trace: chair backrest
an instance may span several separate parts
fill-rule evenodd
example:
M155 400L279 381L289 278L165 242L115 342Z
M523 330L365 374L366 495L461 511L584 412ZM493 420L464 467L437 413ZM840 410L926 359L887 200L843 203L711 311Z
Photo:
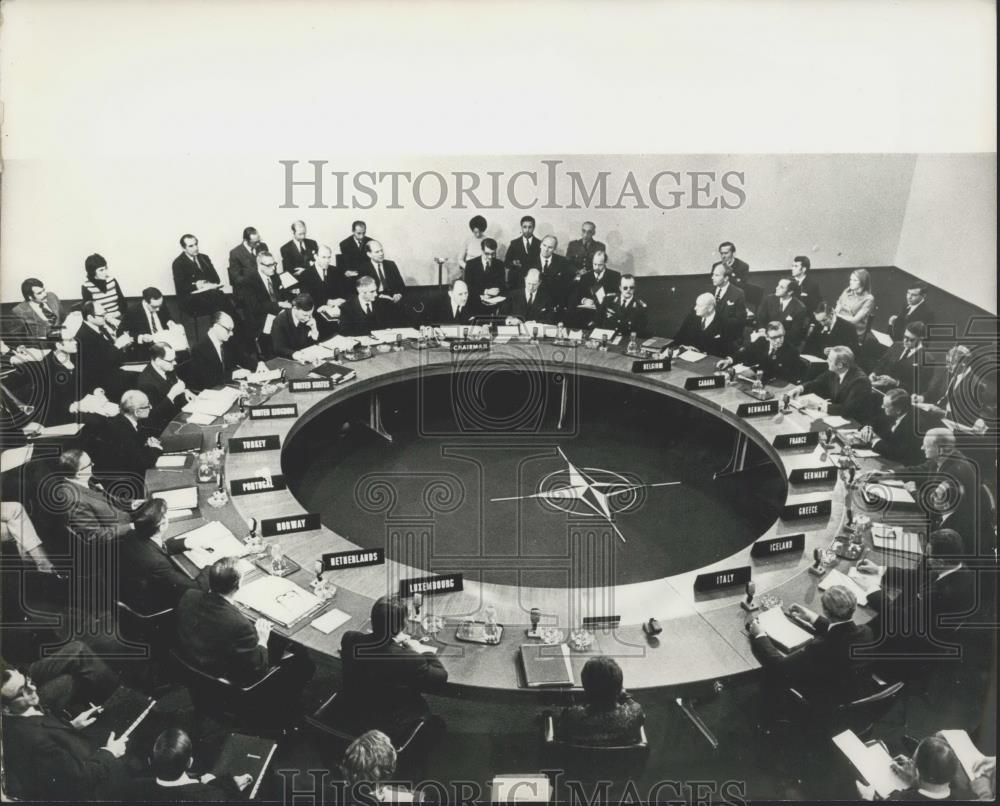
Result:
M226 679L212 675L192 665L175 650L170 650L170 657L190 695L196 707L215 713L226 712L233 712L241 690Z
M890 702L901 692L905 685L901 680L872 694L841 705L840 709L846 711L859 711L865 709L883 705Z
M543 734L543 745L546 763L553 763L574 776L583 780L591 776L607 776L616 777L636 775L644 768L649 755L649 745L644 726L640 726L638 740L634 743L625 745L605 746L586 745L563 741L555 737L552 716L546 716Z

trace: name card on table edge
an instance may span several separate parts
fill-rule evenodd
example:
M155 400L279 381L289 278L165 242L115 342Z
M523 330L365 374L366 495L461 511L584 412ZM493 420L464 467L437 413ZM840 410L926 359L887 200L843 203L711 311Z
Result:
M260 523L262 537L268 537L318 529L320 525L320 513L306 513L298 515L287 516L279 518L262 519Z
M334 571L343 569L385 564L385 552L384 548L352 550L340 552L324 553L321 558L324 571Z
M707 376L694 376L686 378L684 385L685 390L698 390L723 388L725 385L725 375L709 375Z
M779 449L798 448L808 448L815 447L819 442L820 433L816 431L782 434L776 435L773 441L773 446Z
M823 501L805 502L784 505L780 516L782 520L793 520L807 518L827 517L831 514L832 506L832 501L828 499Z
M793 484L808 483L813 483L827 481L835 481L837 478L838 468L835 466L823 466L825 467L801 468L793 469L789 474L789 482Z
M779 401L776 399L766 401L740 403L737 409L737 416L745 418L749 417L775 415L779 409Z
M286 480L282 474L275 474L268 478L259 476L241 479L235 479L230 482L231 492L233 496L283 490L287 488Z
M230 453L239 453L260 451L275 450L280 449L280 437L276 434L251 437L230 438L228 442L228 449Z
M297 379L289 381L289 391L293 393L333 390L336 384L331 378L311 379L307 378L305 379Z
M297 404L278 404L272 405L253 406L249 408L249 415L252 420L282 418L298 416L298 408Z
M634 360L630 369L632 373L640 374L654 372L667 371L671 371L671 361L670 357L665 357L661 358Z
M449 573L451 574L434 575L422 577L400 579L400 596L404 598L410 597L415 593L420 593L424 595L429 595L458 592L464 589L463 573Z
M712 591L745 584L751 580L751 566L742 566L699 574L694 580L694 591L700 593Z
M804 551L805 537L804 533L785 535L759 540L752 545L751 552L751 557L756 558L773 556L778 554Z

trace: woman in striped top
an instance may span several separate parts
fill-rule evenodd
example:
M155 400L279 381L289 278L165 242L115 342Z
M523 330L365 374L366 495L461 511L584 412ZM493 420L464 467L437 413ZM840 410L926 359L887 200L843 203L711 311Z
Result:
M871 292L871 282L869 272L863 268L851 272L848 288L844 290L837 301L835 309L837 316L848 321L856 327L860 342L866 336L874 309L875 299Z
M125 296L116 279L110 276L106 260L100 255L96 253L86 258L85 267L87 278L82 286L81 293L83 302L92 301L101 303L106 313L107 319L112 321L117 329L125 310Z

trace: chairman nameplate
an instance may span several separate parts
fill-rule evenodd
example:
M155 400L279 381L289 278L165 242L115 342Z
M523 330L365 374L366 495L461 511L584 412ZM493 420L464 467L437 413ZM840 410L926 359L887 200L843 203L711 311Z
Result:
M400 579L400 597L410 597L415 593L420 593L424 595L431 595L458 592L463 590L463 575L459 573L448 574L411 578Z
M383 548L374 548L330 553L323 553L322 558L322 564L324 571L334 571L351 568L385 564L385 552Z
M491 348L491 342L482 340L459 340L450 343L450 353L457 353L489 352Z
M725 384L725 375L710 375L708 376L694 376L685 379L684 386L685 390L702 390L723 388Z
M230 453L237 453L276 450L280 448L280 438L277 434L252 437L232 438L228 440L228 448Z
M751 552L751 557L755 558L766 557L787 553L804 551L805 542L805 533L798 533L759 540L752 545Z
M231 492L234 496L283 490L287 488L287 484L283 475L277 474L268 478L262 477L255 477L231 480Z
M256 420L267 419L298 417L298 408L297 404L278 404L274 405L254 406L249 409L250 419Z
M260 524L262 537L269 537L313 530L320 528L320 513L307 513L305 514L267 519L262 519Z
M784 506L781 513L781 520L794 520L808 518L828 517L831 513L832 503L830 499L820 501L791 504Z
M775 437L772 444L778 449L801 448L809 448L814 447L818 444L820 435L818 431L780 434Z
M751 566L742 566L700 574L695 578L693 590L697 593L703 593L745 584L751 580Z

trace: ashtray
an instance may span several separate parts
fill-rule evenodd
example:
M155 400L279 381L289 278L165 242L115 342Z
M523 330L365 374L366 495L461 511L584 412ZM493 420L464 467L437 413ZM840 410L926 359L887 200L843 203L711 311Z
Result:
M571 632L568 643L573 650L582 651L589 649L593 644L594 640L594 636L591 632L581 629Z
M393 350L393 345L384 343L380 343L374 347L377 352L382 354L390 352Z
M546 627L539 630L539 635L543 643L552 645L562 643L564 639L564 632L558 628L552 627Z
M217 490L208 497L208 504L214 508L219 508L225 506L228 502L229 498L227 493L221 490Z
M756 600L760 608L765 611L776 607L779 608L782 606L783 602L781 598L774 594L767 593L758 596Z
M430 635L436 635L444 628L445 620L443 616L427 614L421 620L421 626L425 634Z
M226 413L223 418L225 423L228 425L233 425L241 422L244 418L244 413L237 411Z

